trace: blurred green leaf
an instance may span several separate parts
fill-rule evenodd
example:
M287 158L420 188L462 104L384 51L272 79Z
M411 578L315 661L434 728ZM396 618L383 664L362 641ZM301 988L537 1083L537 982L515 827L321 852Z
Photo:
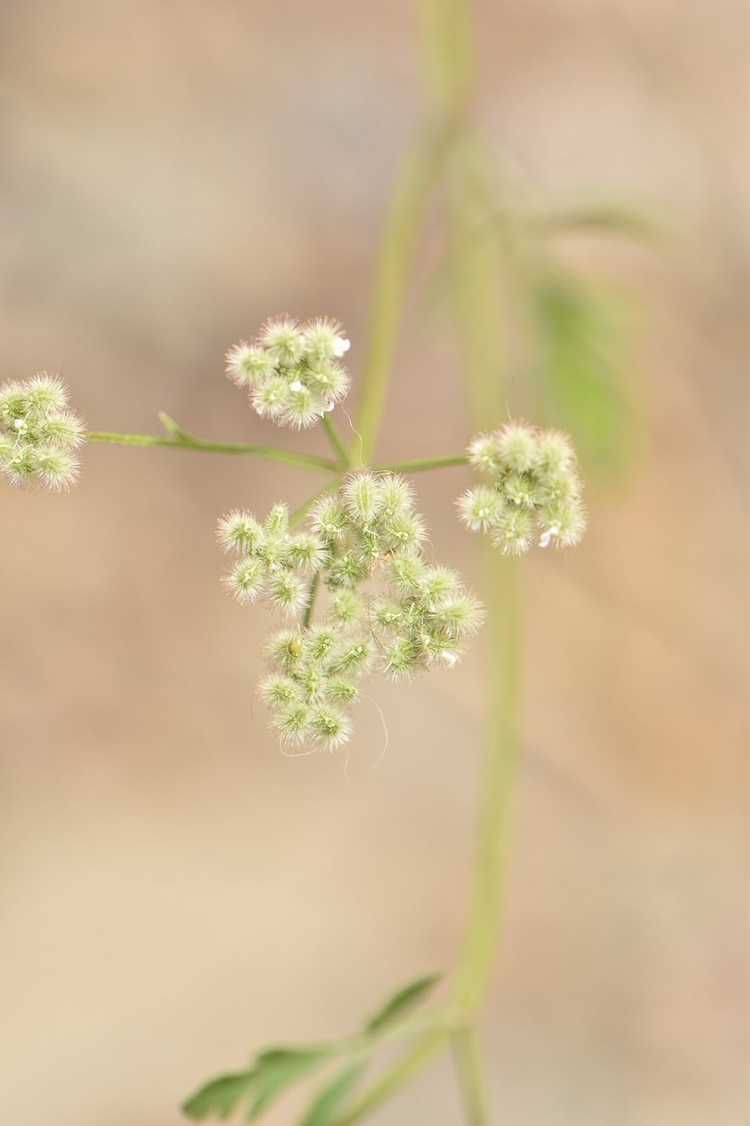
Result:
M584 463L599 471L617 471L626 464L632 439L633 407L624 382L626 355L623 318L614 301L598 290L574 277L555 270L544 270L532 278L530 298L537 337L538 361L535 371L550 420L572 434Z
M209 1082L202 1087L183 1104L182 1110L185 1115L199 1121L211 1115L225 1120L237 1109L241 1100L249 1095L256 1078L256 1073L253 1068L243 1072L223 1075Z
M567 209L553 210L532 216L527 220L532 229L543 234L555 234L578 230L620 235L649 241L659 238L664 234L655 217L632 206L604 202L600 203L576 206Z
M290 1086L313 1070L329 1057L329 1050L324 1046L305 1049L281 1048L268 1049L258 1055L252 1068L244 1072L224 1075L209 1082L183 1104L183 1113L194 1119L202 1119L210 1116L226 1119L238 1110L241 1101L253 1099L248 1111L248 1120L255 1120Z
M324 1087L313 1101L299 1126L327 1126L334 1121L341 1106L351 1093L358 1082L364 1074L366 1066L362 1061L346 1067L334 1080Z
M439 975L431 975L412 982L395 993L366 1025L362 1036L332 1044L320 1044L304 1047L274 1047L263 1050L256 1057L252 1067L246 1071L220 1076L204 1085L183 1104L183 1113L196 1120L212 1117L226 1119L239 1110L241 1102L247 1103L247 1121L255 1121L290 1087L331 1059L333 1055L362 1057L377 1047L377 1035L424 999L439 979ZM326 1086L320 1092L308 1110L303 1126L325 1126L365 1070L365 1062L358 1057Z
M434 987L440 979L440 975L435 974L418 979L404 987L394 994L370 1021L366 1024L365 1031L370 1034L378 1033L388 1026L393 1023L407 1011L421 1002Z
M302 1050L296 1049L271 1049L258 1056L256 1061L257 1081L257 1093L248 1115L248 1120L255 1120L269 1108L288 1088L319 1066L328 1056L328 1051L324 1048Z

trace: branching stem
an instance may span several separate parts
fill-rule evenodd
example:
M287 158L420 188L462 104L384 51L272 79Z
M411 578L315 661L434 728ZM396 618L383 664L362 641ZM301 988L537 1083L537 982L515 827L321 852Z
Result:
M387 472L407 474L422 472L442 468L461 466L467 464L467 459L465 455L457 455L441 457L409 460L383 465L374 466L375 472Z
M340 469L336 463L329 459L315 455L293 452L271 447L232 443L223 443L207 441L191 436L185 436L178 439L152 435L111 433L107 432L87 432L86 441L110 444L149 448L153 447L198 452L249 456L278 462L306 469L324 470L328 472L338 473Z
M330 442L332 448L336 454L341 469L347 469L350 464L350 459L349 452L345 444L341 438L333 421L329 414L324 414L322 420L324 429Z

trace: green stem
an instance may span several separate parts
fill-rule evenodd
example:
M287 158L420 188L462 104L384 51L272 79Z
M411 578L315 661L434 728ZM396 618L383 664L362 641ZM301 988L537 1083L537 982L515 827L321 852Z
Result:
M457 455L442 457L410 460L383 465L374 466L375 471L410 474L434 469L461 466L467 464L467 459L465 455Z
M339 434L332 419L329 414L324 414L322 420L324 429L330 442L332 448L336 454L340 464L340 467L345 469L349 467L350 459L348 449Z
M467 932L456 975L454 1000L469 1019L475 1014L485 997L495 956L501 914L502 896L508 844L509 804L518 766L520 742L520 709L521 649L519 563L507 560L500 568L493 548L484 548L484 566L489 592L489 665L487 681L489 705L487 752L481 780L479 826L473 893Z
M480 1049L476 1030L470 1026L454 1032L451 1040L455 1064L462 1096L467 1126L487 1126L489 1119L487 1096Z
M385 226L376 272L369 328L369 342L364 368L356 436L351 449L351 462L356 467L366 466L372 458L382 417L400 324L403 316L409 270L416 250L418 238L430 203L433 188L456 131L455 115L447 112L437 125L428 126L412 151L404 159Z
M339 473L339 467L329 459L313 455L292 452L270 447L231 443L220 443L207 441L189 436L176 440L172 438L149 435L100 432L87 432L86 441L138 447L154 447L212 453L251 456L308 469L316 469Z
M441 1026L428 1031L416 1041L406 1055L386 1071L380 1079L361 1097L353 1103L344 1114L333 1122L330 1126L351 1126L359 1122L385 1102L403 1085L416 1074L445 1043L448 1035L447 1030Z
M310 581L305 608L302 621L302 629L307 630L310 626L320 583L320 571L316 571L313 575Z
M329 493L338 489L341 483L341 476L336 478L314 494L293 511L290 516L290 528L296 528L302 523L309 512L320 499Z

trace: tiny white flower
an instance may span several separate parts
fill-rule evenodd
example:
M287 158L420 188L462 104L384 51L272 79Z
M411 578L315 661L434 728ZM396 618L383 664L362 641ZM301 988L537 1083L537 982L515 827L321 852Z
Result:
M294 392L300 392L304 390L304 386L302 382L298 380L294 380L290 385L290 390Z
M458 659L456 654L448 650L444 650L440 653L440 657L443 663L449 668L453 668L456 664Z
M14 428L19 432L23 432L28 429L27 422L23 419L15 419Z
M555 525L544 532L541 536L539 542L539 546L543 548L548 547L553 537L559 535L560 528Z
M334 355L338 358L340 358L349 351L351 344L350 340L347 338L337 338L333 346Z

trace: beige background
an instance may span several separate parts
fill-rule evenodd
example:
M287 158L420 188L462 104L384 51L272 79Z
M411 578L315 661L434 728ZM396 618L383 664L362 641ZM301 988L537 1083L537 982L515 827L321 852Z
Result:
M526 741L500 967L484 1024L498 1121L529 1126L738 1126L748 1120L744 724L747 629L744 441L747 418L747 21L741 1L487 0L476 5L482 72L481 117L490 141L537 199L557 203L604 194L654 203L682 234L660 250L589 238L572 248L583 268L641 299L641 332L630 374L646 418L638 461L626 484L590 490L591 530L580 552L528 564ZM274 1040L339 1035L410 975L452 964L466 902L480 737L481 645L454 674L435 674L407 689L372 683L349 757L281 758L253 698L267 611L238 609L221 591L213 522L228 507L302 500L314 483L298 472L255 462L99 447L85 449L81 485L66 498L0 489L2 928L0 932L2 1121L21 1126L174 1126L178 1101L203 1077L244 1062L251 1048ZM374 251L397 161L420 116L418 53L412 4L389 2L166 3L5 0L1 15L2 379L60 369L91 428L152 431L159 408L209 437L275 441L222 376L222 351L273 310L334 313L348 326L357 379ZM382 457L458 451L468 434L451 338L413 310L399 351ZM395 1126L460 1122L451 1066L442 1061L373 1120ZM418 482L440 558L475 571L474 543L454 523L451 504L466 475L450 470ZM386 753L377 705L387 716ZM299 444L323 448L316 432Z

